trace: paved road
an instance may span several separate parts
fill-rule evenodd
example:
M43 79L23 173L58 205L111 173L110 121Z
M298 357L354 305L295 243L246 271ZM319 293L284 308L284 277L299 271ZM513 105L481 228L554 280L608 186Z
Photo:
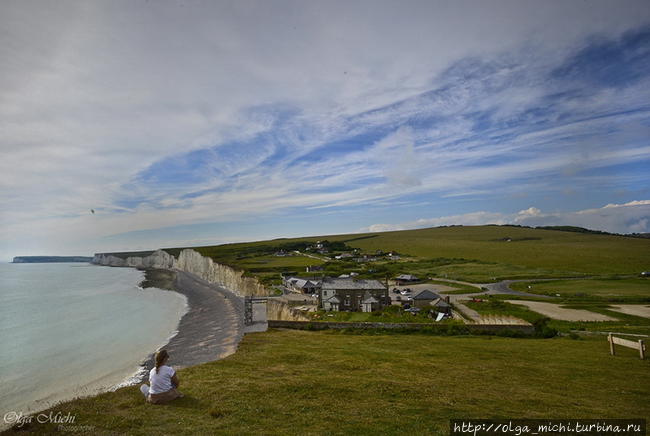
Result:
M546 295L523 292L514 290L509 287L510 284L517 282L525 282L532 281L529 279L527 280L506 280L495 283L490 283L478 285L489 290L483 293L486 294L504 294L521 296L528 297L553 299L554 297Z
M436 280L451 283L455 283L475 287L480 289L482 288L487 289L482 292L463 294L446 294L457 309L469 318L475 322L482 322L483 317L476 311L470 308L460 301L466 300L484 295L504 294L528 297L550 299L557 298L550 296L517 291L510 288L509 284L516 282L532 281L530 279L526 280L506 280L495 283L478 284L456 280L436 278ZM426 287L426 283L418 286ZM444 295L444 291L439 292Z

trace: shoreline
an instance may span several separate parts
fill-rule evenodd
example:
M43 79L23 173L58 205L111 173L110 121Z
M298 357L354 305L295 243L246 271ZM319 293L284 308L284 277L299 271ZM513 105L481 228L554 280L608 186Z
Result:
M155 345L155 341L150 345L141 348L137 355L133 355L130 363L124 362L111 366L107 371L95 374L81 385L74 381L61 386L56 390L12 406L7 409L2 412L11 412L11 407L18 413L28 415L35 415L56 406L76 399L96 396L106 392L113 392L123 387L131 386L140 383L149 373L145 374L143 364L152 359L155 352L151 352L150 346L159 349L167 345L179 332L179 326L182 319L190 310L190 305L188 299L183 292L178 292L168 285L172 282L164 280L160 273L147 277L147 272L143 270L144 276L139 277L138 281L132 282L133 292L140 292L147 288L146 292L155 295L160 295L160 291L175 293L174 299L180 297L184 300L183 309L171 315L175 321L172 330ZM0 432L10 428L5 421L0 421ZM97 265L88 263L73 266L86 267L96 267Z
M123 378L120 382L99 386L94 383L84 387L72 398L56 400L59 395L53 395L47 399L39 399L30 409L27 414L34 415L63 403L79 398L96 396L106 392L113 392L122 388L148 382L149 371L154 367L154 355L160 349L167 349L170 355L169 365L177 370L186 367L221 359L234 353L245 333L243 322L243 299L225 288L205 281L191 274L182 271L153 268L136 268L144 272L144 279L135 285L141 289L150 288L174 292L184 296L186 301L186 310L180 318L174 331L164 342L140 361L138 369ZM0 432L12 427L0 421Z
M140 364L140 370L133 375L131 385L148 382L148 373L154 366L154 358L156 351L165 348L170 355L169 364L177 369L221 359L235 352L245 332L243 322L243 299L226 288L205 281L192 274L183 271L154 268L141 269L145 274L145 279L138 285L144 288L154 288L173 291L186 297L188 309L179 321L176 333L164 344L149 354L148 358ZM125 383L118 387L129 385Z

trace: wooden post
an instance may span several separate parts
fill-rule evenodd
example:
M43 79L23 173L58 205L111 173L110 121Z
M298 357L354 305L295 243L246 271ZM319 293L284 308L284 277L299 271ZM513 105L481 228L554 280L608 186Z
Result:
M615 349L612 334L610 333L609 332L608 339L610 347L610 353L611 355L615 355Z
M643 340L639 340L639 346L640 358L643 360L645 357L645 345Z

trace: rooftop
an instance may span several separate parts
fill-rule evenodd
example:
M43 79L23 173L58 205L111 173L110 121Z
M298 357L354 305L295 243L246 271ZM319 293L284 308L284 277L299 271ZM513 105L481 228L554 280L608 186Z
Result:
M368 290L385 289L386 287L383 283L377 280L368 280L349 278L325 278L322 283L322 289L354 290L357 289L361 290L365 289Z
M441 298L439 295L429 290L423 290L417 294L412 297L413 300L433 300Z

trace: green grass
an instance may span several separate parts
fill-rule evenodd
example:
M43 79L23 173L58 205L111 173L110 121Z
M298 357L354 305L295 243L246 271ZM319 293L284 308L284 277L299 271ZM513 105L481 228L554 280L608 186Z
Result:
M464 257L483 261L531 268L594 274L636 274L648 268L650 261L650 240L608 235L598 235L505 226L456 226L458 227L435 228L393 232L377 233L370 237L348 242L348 245L370 251L378 249L391 249L417 257ZM512 238L512 242L506 242L504 238ZM351 238L347 235L340 238Z
M650 239L525 228L510 226L456 226L402 231L351 235L319 236L191 248L218 262L242 269L247 269L255 258L268 256L278 249L303 245L320 240L341 241L366 253L373 254L378 250L399 252L402 256L416 262L383 262L386 266L364 265L336 262L328 263L328 268L343 270L353 268L362 272L369 269L377 269L376 275L402 273L409 273L467 280L479 283L508 278L539 278L543 277L598 276L613 274L637 274L650 266ZM176 256L181 249L165 249Z
M596 297L601 299L605 299L618 301L629 300L650 301L650 278L621 278L599 279L575 280L564 280L521 282L512 284L511 288L517 290L547 295L554 295L559 294L565 298L573 298ZM527 286L531 286L530 290Z
M572 340L567 338L543 339L521 339L486 337L450 337L407 335L348 335L329 332L271 331L246 336L237 353L224 360L180 370L181 389L187 396L163 407L145 404L137 387L130 387L91 398L77 400L57 406L55 410L76 415L75 425L90 425L96 435L128 434L133 435L172 434L178 435L221 434L310 435L447 434L449 418L650 418L649 388L647 378L650 362L639 360L634 351L621 348L618 356L610 356L605 337ZM32 424L29 429L36 434L48 434L55 429L49 424Z
M435 322L435 320L429 317L424 309L414 315L408 312L404 312L399 306L392 306L382 311L370 312L329 312L321 311L309 313L310 318L316 321L335 322L375 322L398 323L431 323L436 324L447 323L453 323L453 320L447 320L440 322Z
M449 282L442 280L426 280L425 283L430 284L437 285L441 285L453 288L453 290L441 291L437 292L444 295L449 294L464 294L479 293L485 291L478 287L457 283Z
M505 302L498 299L481 297L482 302L476 302L468 301L463 303L471 309L475 310L483 315L492 315L511 316L519 318L533 324L546 317L538 313L528 309L522 305L518 305Z
M246 258L238 263L238 265L246 270L253 272L260 271L276 271L290 269L298 270L301 274L305 272L305 267L309 266L322 265L324 261L304 256L297 255L295 256L278 257L276 256L259 256Z
M583 275L583 273L565 270L556 270L540 268L535 268L518 265L491 263L467 262L469 263L447 265L435 268L431 271L437 276L443 278L465 281L476 283L488 283L508 279L550 278L551 277L573 277Z

